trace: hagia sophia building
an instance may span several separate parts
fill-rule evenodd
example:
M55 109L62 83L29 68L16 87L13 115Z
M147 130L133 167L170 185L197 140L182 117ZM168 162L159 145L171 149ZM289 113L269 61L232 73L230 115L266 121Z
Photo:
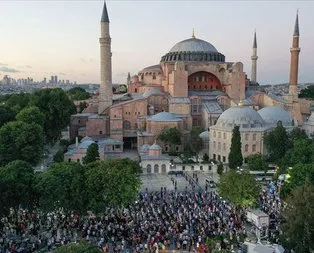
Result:
M224 54L220 52L210 43L195 36L193 31L192 37L177 43L165 54L161 58L159 64L146 67L128 79L128 93L118 96L112 94L112 60L110 30L110 22L105 2L101 18L100 56L101 68L101 80L98 101L89 101L89 105L84 112L71 116L70 131L70 137L83 136L84 138L66 153L65 159L71 161L80 161L86 152L86 148L92 143L98 143L101 157L109 157L118 154L122 155L124 149L137 149L141 159L144 172L153 173L166 172L170 170L169 159L164 153L168 152L170 147L158 140L158 136L164 128L178 128L182 135L182 144L175 147L175 151L182 152L188 139L189 133L193 126L199 126L206 130L200 135L204 142L205 151L211 159L227 163L231 143L232 131L235 125L240 126L243 158L255 153L267 154L263 142L263 135L275 127L280 120L287 129L303 125L306 118L310 116L310 101L298 98L299 32L298 13L296 17L291 49L290 78L289 94L285 96L279 96L261 91L257 87L257 43L256 34L254 32L251 79L247 79L241 62L227 62Z

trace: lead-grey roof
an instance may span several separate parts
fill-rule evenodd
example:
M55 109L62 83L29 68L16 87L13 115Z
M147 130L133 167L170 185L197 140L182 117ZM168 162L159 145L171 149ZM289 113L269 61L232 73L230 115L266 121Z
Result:
M167 112L161 112L159 113L154 115L150 117L149 116L149 120L156 121L182 121L182 116L175 114Z
M101 18L101 22L105 22L109 23L109 19L106 5L106 1L104 1L103 11L102 14Z
M218 119L216 125L220 127L229 128L234 128L234 126L240 126L240 128L251 128L249 129L264 127L265 123L263 119L260 115L259 113L249 107L243 106L239 106L235 107L232 107L223 112Z
M291 127L292 125L292 119L289 113L283 109L284 108L273 106L269 106L271 107L265 107L259 110L258 112L266 123L271 125L276 126L278 121L281 121L283 126L287 127Z
M169 52L218 52L216 48L210 43L206 41L199 39L194 38L190 38L182 41L174 45Z
M223 113L223 111L221 107L218 102L214 101L210 101L206 100L204 101L202 101L202 103L204 107L204 109L208 112L206 113L215 114L219 114Z
M154 70L161 70L161 67L159 63L158 65L154 65L146 67L141 71Z
M143 97L146 98L152 95L163 95L164 93L159 90L160 89L154 88L152 89L147 90L143 93Z

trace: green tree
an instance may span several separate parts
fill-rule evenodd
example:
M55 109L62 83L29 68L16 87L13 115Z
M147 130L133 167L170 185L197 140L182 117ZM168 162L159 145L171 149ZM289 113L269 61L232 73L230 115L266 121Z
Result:
M102 212L107 206L120 207L133 203L138 197L138 193L141 182L138 173L134 173L134 163L131 161L129 167L127 160L122 160L116 159L114 160L97 161L89 164L88 163L86 175L86 184L89 202L88 206L93 212L98 213Z
M61 130L69 124L71 114L76 113L76 109L74 104L68 97L66 93L60 88L53 89L43 89L34 93L32 97L31 105L37 106L40 110L45 116L44 128L46 139L49 143L53 143L60 138Z
M32 95L31 93L21 93L19 94L13 94L8 96L6 102L5 100L5 104L15 112L16 115L19 111L28 106L29 103Z
M22 160L27 162L35 166L42 156L43 152L43 132L42 127L37 124L29 124L24 122L18 121L9 122L0 128L0 165L4 165L12 161L17 160Z
M64 161L64 154L63 150L60 150L54 155L53 160L55 163L59 163Z
M282 172L285 172L288 167L292 167L299 163L304 164L309 164L314 162L314 144L311 140L307 139L295 139L293 143L293 147L287 151L285 155L280 161L280 167L283 168Z
M314 99L314 85L310 85L300 91L299 98L303 98Z
M5 104L1 104L0 107L0 127L4 125L6 123L10 121L13 121L15 118L15 112L10 108L6 105Z
M258 154L254 154L247 157L248 169L252 171L262 171L267 172L268 168L268 164L265 157L259 153Z
M229 166L231 169L235 169L240 166L241 166L243 162L243 158L241 148L241 137L240 133L239 126L235 126L233 130L232 136L231 143L230 151L228 156Z
M220 175L222 175L224 170L223 165L220 161L217 166L217 173Z
M219 190L220 196L225 199L229 201L238 207L248 207L246 206L255 207L259 193L259 187L254 177L247 172L239 173L234 170L228 171L230 172L225 173L220 177Z
M158 139L167 144L170 145L171 151L172 152L174 152L174 146L176 145L180 145L181 143L181 131L176 128L165 128L160 134L158 137Z
M84 88L78 87L75 87L71 88L71 89L67 91L67 93L71 99L72 100L84 100L88 99L90 95L89 94Z
M314 184L314 163L308 164L303 164L299 163L293 167L288 172L288 182L286 182L283 186L282 190L282 194L285 196L291 192L291 190L295 189L296 187L301 186L305 184L306 178L312 184Z
M202 161L203 159L203 163L208 163L209 161L209 157L207 153L206 152L203 156Z
M0 206L0 214L4 214L8 212L9 208L18 208L20 204L23 208L32 208L36 201L36 196L34 188L34 181L35 177L33 168L27 163L19 160L15 160L4 167L0 168L0 203L2 203Z
M308 137L305 131L302 129L298 127L295 127L289 134L289 136L290 140L295 141L295 140L306 139L307 141Z
M77 211L82 213L86 212L87 200L85 179L85 167L78 163L57 163L53 164L50 168L37 176L36 183L36 188L40 195L39 203L41 208L46 211L55 210L55 208L63 207L66 210L72 210Z
M84 101L85 102L80 102L79 105L79 113L81 113L88 107L88 103Z
M271 131L270 132L265 134L264 138L264 142L269 153L271 161L276 162L280 160L291 146L291 143L288 137L288 135L285 128L282 125L279 121L276 127L276 128Z
M199 152L202 148L202 141L199 135L203 132L203 129L201 127L195 126L194 128L193 126L190 132L189 140L188 144L193 153L197 156Z
M293 249L297 252L312 252L314 249L314 185L307 181L303 185L298 187L293 190L287 200L287 207L283 210L284 223L282 224L283 238L282 244L288 248Z
M85 165L89 163L93 162L99 159L99 149L98 144L94 143L93 143L87 148L87 152L86 155L83 159L83 164L85 164Z
M56 253L101 253L103 252L98 246L91 244L86 243L88 242L82 242L75 244L71 243L66 245L61 246L56 249Z
M40 111L38 107L34 106L30 106L23 109L16 115L16 120L25 122L26 123L30 124L35 123L41 126L42 127L44 126L44 122L45 118L44 114Z

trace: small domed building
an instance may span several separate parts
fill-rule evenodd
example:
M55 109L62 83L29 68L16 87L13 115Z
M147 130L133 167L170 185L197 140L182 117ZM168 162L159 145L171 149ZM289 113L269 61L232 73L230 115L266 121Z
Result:
M265 122L267 124L271 126L276 127L279 121L280 121L285 128L290 129L294 127L293 124L293 120L289 113L282 108L281 107L273 106L268 106L270 107L265 107L259 110L258 112Z
M232 107L223 112L220 116L216 124L210 127L209 148L209 157L214 160L223 162L224 163L228 163L228 156L230 151L232 135L233 130L235 126L239 126L241 135L242 153L244 159L250 155L258 153L265 154L265 148L262 140L264 133L272 128L272 126L268 125L259 114L253 109L249 107L244 106L240 104L240 105L236 107Z

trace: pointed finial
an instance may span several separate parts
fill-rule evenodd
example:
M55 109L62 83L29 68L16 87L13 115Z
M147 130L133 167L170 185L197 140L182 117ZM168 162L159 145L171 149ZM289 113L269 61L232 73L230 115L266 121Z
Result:
M298 13L298 8L297 11L295 24L293 37L294 36L299 36L299 28Z
M195 34L194 27L192 33L192 38L195 39Z
M257 48L257 44L256 35L256 30L255 28L254 35L253 48Z
M104 1L103 11L102 14L101 18L101 22L104 22L109 23L109 19L106 5L106 1Z

